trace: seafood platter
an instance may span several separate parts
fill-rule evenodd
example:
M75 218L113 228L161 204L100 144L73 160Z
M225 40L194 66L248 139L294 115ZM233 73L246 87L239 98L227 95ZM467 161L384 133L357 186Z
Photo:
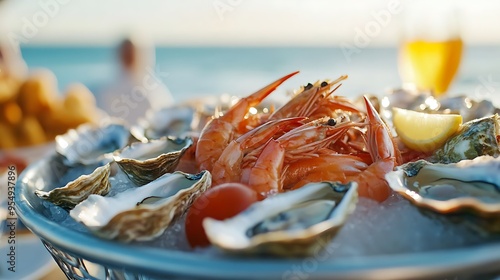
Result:
M468 279L493 276L500 271L500 197L499 121L496 107L490 101L458 96L436 99L431 93L397 90L382 97L366 96L351 100L342 96L340 86L347 76L332 80L322 80L299 87L288 100L269 102L266 97L297 72L293 72L247 96L222 102L216 97L212 107L205 102L181 104L150 113L140 124L131 127L117 120L107 119L98 124L86 124L56 137L56 153L28 167L20 177L16 195L16 203L19 217L44 243L67 276L78 279L103 277L89 274L85 267L86 262L102 265L105 276L114 279L381 279L443 278ZM427 138L412 136L414 120L419 119L438 130Z

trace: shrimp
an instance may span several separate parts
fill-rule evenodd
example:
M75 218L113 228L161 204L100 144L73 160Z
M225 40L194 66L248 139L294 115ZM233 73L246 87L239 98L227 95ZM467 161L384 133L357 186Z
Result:
M341 128L346 129L339 132L339 127L333 127L337 123L329 118L327 122L323 119L309 122L286 133L278 138L279 143L286 143L287 150L287 154L285 154L287 161L292 161L296 155L301 155L299 158L303 159L305 157L315 157L314 152L315 151L329 144L334 137L337 141L348 128L343 126L353 126L353 124L342 124ZM264 149L264 145L248 153L243 160L243 174L248 171L258 158Z
M342 154L338 154L328 149L321 149L318 153L318 157L299 160L291 163L287 166L287 171L284 177L283 184L284 189L296 189L310 182L316 181L315 176L322 182L325 178L329 178L329 181L336 181L347 182L347 178L358 174L369 166L356 156Z
M257 105L281 84L294 75L298 73L298 71L287 75L275 81L258 91L245 98L240 100L223 115L210 121L201 132L196 148L196 161L201 171L202 170L212 170L214 162L218 159L223 151L230 141L234 139L236 133L240 129L239 125L243 121L245 116L250 108Z
M249 152L250 150L255 149L263 145L276 134L288 131L303 124L302 121L306 118L300 117L296 117L272 121L270 121L246 133L229 143L213 166L212 175L213 184L216 185L229 182L239 182L241 175L241 163L245 154Z
M327 91L334 85L338 83L343 80L347 79L347 76L341 76L336 80L329 82L316 83L315 85L309 84L298 94L271 115L268 119L278 119L291 117L296 116L300 116L309 117L320 105L325 98L337 89L340 85L330 92Z
M270 139L264 148L253 166L242 175L242 182L251 188L254 189L259 196L265 197L271 194L281 191L282 187L282 175L285 150L278 140Z
M338 124L333 119L325 118L308 123L289 132L278 139L279 143L284 143L287 151L285 155L285 162L292 162L296 160L301 160L307 157L317 157L317 151L330 145L331 145L344 136L350 128L362 125L363 124L352 122L347 122Z
M344 114L351 113L355 114L363 118L365 113L359 109L345 97L341 96L328 96L328 98L322 99L318 107L313 111L309 117L313 119L326 116L332 117L336 117L339 111ZM333 89L336 90L337 88Z
M354 179L358 184L358 191L360 196L372 198L380 202L383 201L390 195L391 191L385 179L385 174L394 170L394 168L402 163L401 155L392 137L389 129L383 121L367 97L364 96L365 103L367 112L368 128L366 133L367 149L371 156L373 163L364 171Z
M304 125L290 131L277 139L270 139L259 153L255 160L251 159L249 165L246 157L244 160L241 182L251 187L258 193L264 196L274 193L283 191L283 174L287 171L283 164L288 164L288 162L309 157L313 158L318 156L315 152L340 138L351 126L356 125L355 123L346 123L335 126L331 126L323 122L316 121L304 124Z
M199 171L196 161L195 155L197 142L198 142L198 136L193 136L190 137L193 141L193 145L188 148L180 159L175 171L182 171L188 173L195 174L199 173L200 169Z
M367 113L366 148L371 157L373 164L367 165L362 158L356 156L343 154L325 155L319 157L315 159L301 161L293 165L288 166L287 170L291 177L284 180L287 188L294 189L298 188L310 182L329 181L339 181L343 183L354 181L358 183L358 191L360 196L367 197L380 202L385 200L389 196L391 191L384 177L386 173L392 171L395 167L401 163L401 157L399 151L395 145L388 128L382 120L367 98L365 96L365 102ZM297 178L303 178L299 181L293 181Z

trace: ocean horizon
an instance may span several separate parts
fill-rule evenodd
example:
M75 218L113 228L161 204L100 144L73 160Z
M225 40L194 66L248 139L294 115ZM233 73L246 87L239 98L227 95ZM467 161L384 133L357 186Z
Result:
M173 95L176 101L180 102L202 96L210 95L229 94L240 96L248 95L274 80L293 71L301 72L282 85L277 91L282 93L293 90L310 82L325 79L334 79L342 75L350 76L336 94L353 97L368 93L380 95L401 86L401 80L398 73L397 60L397 48L368 48L352 50L335 47L326 48L292 47L156 47L156 72L161 73L160 78ZM84 83L96 96L104 88L118 78L116 47L36 46L21 47L22 54L30 70L45 68L51 70L57 76L59 89L62 93L68 85L75 82ZM500 47L465 47L459 72L449 90L449 94L467 94L478 99L500 97L500 67L497 62L500 57Z

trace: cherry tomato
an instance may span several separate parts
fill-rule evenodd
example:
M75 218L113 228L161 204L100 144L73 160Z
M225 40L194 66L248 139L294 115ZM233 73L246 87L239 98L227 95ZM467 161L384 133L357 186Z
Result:
M185 228L188 241L192 247L200 246L201 248L210 244L205 233L202 223L206 217L222 220L232 217L239 213L258 200L257 193L246 185L238 183L226 183L212 187L195 200L193 204L188 211L186 217Z

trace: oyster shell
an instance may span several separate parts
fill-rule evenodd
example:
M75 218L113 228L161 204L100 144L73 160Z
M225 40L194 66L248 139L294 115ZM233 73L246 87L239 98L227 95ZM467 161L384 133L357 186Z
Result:
M357 184L353 182L345 184L326 182L308 184L299 189L274 196L253 204L246 210L234 217L223 221L207 218L202 222L208 238L212 244L229 253L248 254L267 254L285 256L289 257L310 255L318 250L334 236L354 209L357 201Z
M500 156L500 148L496 138L500 135L499 124L499 116L496 114L480 119L475 120L464 123L458 133L447 141L444 146L435 151L433 155L431 156L430 161L444 163L455 163L465 159L473 159L479 156L488 155L496 157Z
M146 119L142 126L136 127L137 131L141 130L143 135L148 139L158 139L167 136L183 137L188 132L193 130L193 126L196 126L195 122L196 110L193 106L185 105L178 105L164 108L157 110L149 110L146 114Z
M211 186L211 176L209 172L204 171L196 175L193 175L181 172L169 173L148 184L138 188L133 188L120 193L112 197L104 197L93 194L70 211L70 215L77 221L81 222L95 234L106 239L114 239L126 242L134 240L150 240L158 236L192 204L193 200Z
M500 159L489 156L482 156L472 160L464 160L458 163L450 164L433 164L423 160L406 164L399 167L394 171L387 173L385 177L391 188L418 206L427 208L439 213L445 214L461 212L472 213L477 216L488 218L495 218L500 219Z
M169 173L174 171L178 164L180 159L186 151L193 143L191 138L164 138L157 140L152 140L146 143L139 142L133 143L114 155L114 159L119 166L135 184L142 186L158 178L164 174Z
M492 102L487 100L476 101L464 95L448 97L437 99L432 96L430 91L420 92L415 90L405 89L397 89L382 98L381 102L381 114L387 121L391 122L392 118L392 108L395 107L430 113L445 113L460 114L465 122L471 121L480 118L486 117L496 113L500 113L500 109L496 108Z
M440 106L439 111L447 113L456 113L462 115L464 121L469 121L491 115L499 111L498 110L491 101L487 100L476 101L464 95L460 95L462 96L447 97L439 100Z
M72 166L78 164L90 165L99 163L104 164L113 160L112 153L115 151L124 147L131 142L137 141L131 135L126 125L120 122L113 121L101 126L90 124L85 124L80 126L76 129L71 129L65 134L56 137L56 149L57 153L63 156L65 164Z
M438 109L435 105L435 100L430 91L419 92L415 90L403 89L395 89L388 94L383 97L381 101L382 108L392 111L393 107L403 108L411 110L419 110Z
M109 181L109 177L111 172L109 163L105 165L97 168L90 174L78 176L78 178L68 183L63 187L54 189L48 192L36 189L35 194L41 198L51 202L56 205L70 209L87 198L90 194L105 195L110 191L111 186Z
M208 96L189 101L172 106L154 110L149 110L146 114L145 118L139 120L139 124L132 127L130 132L138 139L158 139L167 136L181 137L192 136L198 136L201 131L210 120L212 120L214 115L216 116L226 111L235 104L242 97L233 96L226 94L216 96ZM271 96L264 100L257 106L252 108L252 113L269 112L273 110L271 108L278 107L283 104L282 100L274 98Z

